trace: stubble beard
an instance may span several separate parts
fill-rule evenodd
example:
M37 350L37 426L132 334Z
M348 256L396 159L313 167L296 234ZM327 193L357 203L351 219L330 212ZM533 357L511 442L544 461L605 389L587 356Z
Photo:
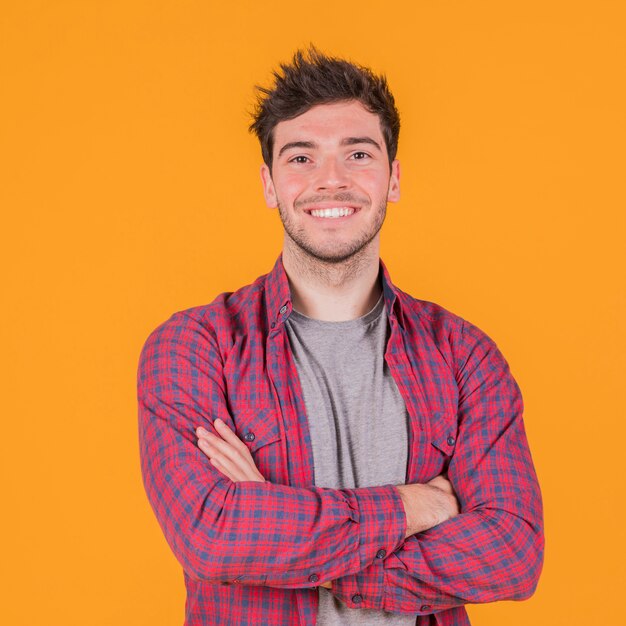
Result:
M334 266L358 263L359 257L366 253L369 245L380 231L386 216L386 200L379 205L375 215L375 220L368 229L361 232L351 241L346 242L332 250L325 250L311 241L304 228L295 225L288 212L279 200L278 208L281 221L288 237L295 246L299 257L304 261L308 256L308 260L328 266ZM364 207L360 210L366 210L370 207ZM325 218L331 220L334 218Z

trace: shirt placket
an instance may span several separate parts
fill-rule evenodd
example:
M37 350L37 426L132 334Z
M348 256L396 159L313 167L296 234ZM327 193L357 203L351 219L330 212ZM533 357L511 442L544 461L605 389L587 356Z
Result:
M420 416L419 390L403 344L402 329L395 317L389 316L391 330L385 354L385 360L389 368L391 375L394 380L403 399L410 418L410 426L408 436L408 458L406 484L416 481L418 456L412 452L415 450L415 442L419 440Z
M313 467L313 455L302 390L292 354L287 333L283 323L275 325L268 335L266 345L267 371L279 412L283 434L284 476L285 484L296 486L311 486L314 480ZM318 609L319 599L317 587L310 589L301 589L293 591L297 603L301 626L314 626Z

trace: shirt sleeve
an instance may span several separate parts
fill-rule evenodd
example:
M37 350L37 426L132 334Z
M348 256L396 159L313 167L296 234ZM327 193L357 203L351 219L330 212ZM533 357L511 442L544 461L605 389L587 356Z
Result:
M460 504L460 515L426 531L410 536L399 550L386 556L382 565L374 563L361 572L333 581L333 593L349 606L357 606L352 599L356 593L360 595L359 608L374 608L399 613L430 613L469 603L525 599L534 593L542 567L544 545L542 499L524 428L522 395L506 361L493 341L475 326L463 321L458 341L456 375L459 392L458 421L459 429L454 454L449 463L448 474Z
M177 313L151 334L142 350L138 370L139 442L142 477L148 498L169 546L189 576L206 582L266 585L288 588L303 588L365 569L374 561L379 550L391 551L402 543L407 527L402 501L395 487L388 485L366 488L337 490L317 487L295 487L267 482L233 482L215 469L197 445L195 430L199 425L211 430L212 421L218 416L233 428L227 407L225 386L217 340L211 329L185 313Z

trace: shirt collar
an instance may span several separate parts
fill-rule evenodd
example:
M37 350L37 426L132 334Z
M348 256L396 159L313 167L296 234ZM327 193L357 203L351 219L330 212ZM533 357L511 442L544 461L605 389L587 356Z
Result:
M269 332L277 330L280 326L289 316L292 310L291 296L288 279L283 265L281 253L270 273L266 275L264 293L266 314ZM390 320L397 321L403 328L403 319L398 289L392 282L387 268L381 259L379 259L381 280L386 308Z

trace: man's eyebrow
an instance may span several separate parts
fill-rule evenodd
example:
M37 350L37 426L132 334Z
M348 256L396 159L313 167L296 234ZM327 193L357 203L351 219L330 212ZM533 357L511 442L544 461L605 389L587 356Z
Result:
M380 144L370 137L366 136L360 137L346 137L341 140L340 145L347 146L361 144L369 144L375 146L378 150L382 152ZM316 143L309 141L292 141L294 142L289 142L282 146L279 151L278 156L279 157L286 151L290 149L297 148L313 149L317 147Z
M294 148L301 148L312 149L316 147L315 143L308 141L296 141L290 142L282 146L278 154L279 157L287 150Z
M361 137L349 137L345 138L341 141L341 145L350 145L361 144L365 143L366 144L370 144L376 147L380 151L382 151L381 147L378 142L371 138L367 136Z

